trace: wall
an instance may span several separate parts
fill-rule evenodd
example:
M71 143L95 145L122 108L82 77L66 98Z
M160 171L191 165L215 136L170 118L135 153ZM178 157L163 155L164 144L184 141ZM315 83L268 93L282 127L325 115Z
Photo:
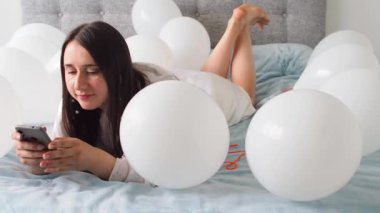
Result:
M327 14L326 18L327 22L326 27L326 31L328 34L339 30L348 29L356 30L365 34L366 34L371 41L374 47L376 56L380 59L380 29L379 25L380 19L380 13L378 13L380 6L380 0L327 0ZM4 45L12 36L16 29L21 26L21 0L1 0L0 7L0 25L1 29L0 38L0 46Z
M380 16L379 10L380 6L380 1L378 0L327 0L327 14L326 19L327 23L326 28L326 33L328 34L340 30L349 29L358 31L366 35L370 40L375 50L375 53L378 59L380 59Z
M1 31L0 36L0 46L2 46L9 41L13 34L21 25L21 0L1 0L0 5L0 27Z

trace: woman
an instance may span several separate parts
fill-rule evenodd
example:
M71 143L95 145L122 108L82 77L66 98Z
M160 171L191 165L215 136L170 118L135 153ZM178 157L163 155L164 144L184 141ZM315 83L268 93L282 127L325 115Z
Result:
M122 35L111 26L103 22L93 22L95 23L81 25L72 31L68 36L62 47L61 62L61 70L63 86L63 101L60 115L55 124L53 133L56 138L49 144L47 152L41 145L20 141L20 135L16 131L12 136L16 141L16 152L22 163L29 166L34 174L54 173L68 170L88 171L105 180L110 180L144 182L144 179L134 172L123 155L119 135L120 120L125 107L134 95L149 84L162 79L175 79L177 77L142 65L138 68L132 64L128 48ZM255 69L251 47L251 27L256 24L261 29L270 22L266 13L261 9L253 5L243 4L234 10L224 34L207 61L203 70L227 78L229 67L231 67L232 82L238 85L245 90L254 104L255 98Z

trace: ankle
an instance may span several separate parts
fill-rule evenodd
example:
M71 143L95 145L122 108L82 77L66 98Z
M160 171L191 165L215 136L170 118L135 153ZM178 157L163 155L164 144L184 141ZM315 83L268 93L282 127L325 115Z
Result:
M228 22L228 27L233 29L237 29L239 32L244 28L246 24L245 23L245 11L241 8L235 8L233 11L233 13Z

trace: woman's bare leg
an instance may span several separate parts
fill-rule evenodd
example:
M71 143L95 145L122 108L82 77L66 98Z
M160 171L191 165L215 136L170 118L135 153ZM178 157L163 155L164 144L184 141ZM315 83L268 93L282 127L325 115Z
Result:
M250 30L253 25L257 25L261 29L269 23L269 19L265 11L256 6L248 4L244 4L233 10L232 16L229 21L227 28L221 39L208 59L203 69L205 72L212 72L221 76L227 78L229 66L231 66L232 81L242 87L248 93L251 98L253 103L255 102L256 72L252 51L251 34Z
M256 70L254 61L254 57L252 52L251 31L251 26L256 25L261 29L270 22L267 13L259 7L252 5L248 4L244 4L237 8L237 10L241 10L244 15L242 16L242 20L245 24L243 29L238 37L236 41L235 46L234 52L231 64L231 72L232 82L240 86L248 93L251 98L253 104L255 103L256 89Z
M233 82L241 87L248 93L251 98L253 103L255 102L255 98L256 92L255 94L256 82L256 70L252 50L251 35L250 26L248 26L243 29L237 40L231 66L231 78Z
M203 71L210 72L217 74L227 79L229 67L231 63L231 59L232 59L236 41L240 33L244 26L241 20L244 14L244 12L240 10L235 9L228 23L226 30L210 55L208 59L202 69Z

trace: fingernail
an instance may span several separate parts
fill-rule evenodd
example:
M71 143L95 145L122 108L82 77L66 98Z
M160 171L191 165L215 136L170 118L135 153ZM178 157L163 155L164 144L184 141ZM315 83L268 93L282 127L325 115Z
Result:
M46 162L40 162L40 167L46 167L47 166ZM45 172L46 172L46 171L45 170Z
M48 154L43 154L43 159L49 159L51 156Z

